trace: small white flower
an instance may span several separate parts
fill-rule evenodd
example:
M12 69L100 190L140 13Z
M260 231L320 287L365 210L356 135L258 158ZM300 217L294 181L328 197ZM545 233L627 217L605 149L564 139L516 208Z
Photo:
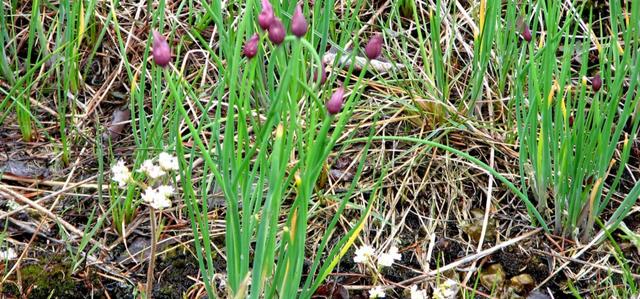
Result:
M129 170L125 165L125 161L120 160L114 165L113 165L111 169L112 173L112 180L118 183L120 187L124 187L131 179L131 174Z
M4 251L0 250L0 261L4 261L14 259L18 256L13 248L8 248Z
M152 179L156 179L165 175L166 174L164 170L159 166L153 164L152 160L145 160L142 164L139 171L145 173L148 177Z
M172 186L166 185L162 185L158 187L157 190L158 193L166 198L170 198L173 194L175 190Z
M158 161L161 168L166 171L172 171L179 170L179 166L177 157L171 155L165 152L161 152L159 155Z
M166 188L162 188L155 189L149 186L141 196L144 201L149 204L152 208L157 209L163 209L167 208L171 206L171 202L168 197ZM165 187L174 188L167 186L163 186Z
M354 262L357 263L364 263L368 260L373 256L375 252L374 248L368 245L364 245L364 246L358 248L355 253Z
M380 286L377 286L369 290L369 298L385 298L386 296L384 289Z
M378 260L377 262L379 266L387 267L391 267L396 260L400 260L402 255L398 252L398 248L394 246L392 246L389 251L388 253L383 253L378 256Z
M429 298L427 296L426 290L418 290L418 286L416 285L412 285L410 289L410 298L413 299L425 299Z
M147 203L150 203L154 201L157 196L159 196L157 190L151 187L147 187L144 192L141 196L143 201Z
M150 204L151 207L157 210L160 210L165 209L171 207L171 202L168 198L164 197L159 197L158 199Z
M438 299L452 299L457 297L457 292L458 294L459 288L458 284L455 280L449 279L448 279L442 283L434 289L433 294L433 298Z

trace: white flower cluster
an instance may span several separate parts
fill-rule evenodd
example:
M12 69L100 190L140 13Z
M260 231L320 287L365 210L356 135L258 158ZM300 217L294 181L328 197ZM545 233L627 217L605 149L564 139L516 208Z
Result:
M401 255L398 251L398 247L394 246L393 245L387 253L382 253L377 256L377 262L378 266L385 267L391 267L394 262L401 259ZM375 253L375 249L369 245L365 245L358 248L355 253L354 262L359 263L366 263L370 261L374 258Z
M171 207L171 203L170 198L174 192L174 187L166 185L162 185L157 188L147 187L142 195L143 201L149 204L152 208L157 209L163 209Z
M355 263L361 263L365 264L372 263L375 259L378 266L381 267L391 267L396 261L401 260L401 254L396 246L391 246L388 252L375 255L376 250L371 246L365 245L356 249L354 258L353 259ZM434 298L444 298L448 299L455 298L458 291L457 284L454 280L449 279L439 286L439 288L434 291ZM412 285L410 289L410 299L428 299L427 292L425 289L419 289L417 285ZM369 298L385 298L386 296L384 287L380 286L376 286L369 290Z
M155 165L153 161L149 159L144 161L141 166L139 171L146 174L149 178L153 179L157 179L167 174L167 172L179 170L179 167L177 157L171 155L165 152L161 152L158 157L158 165Z
M441 283L438 287L434 288L433 297L433 298L438 299L452 299L457 298L457 295L459 291L459 287L457 282L455 280L451 279L446 279L445 281Z
M118 183L119 187L124 187L133 180L132 179L131 172L130 172L127 166L125 166L125 162L121 160L119 160L116 164L112 166L111 171L112 169L112 180Z
M5 250L0 250L0 261L5 261L14 259L18 256L13 248L8 248Z
M364 245L356 249L355 255L353 259L355 263L360 263L367 264L372 262L375 258L379 267L391 267L394 262L401 259L401 255L398 250L396 246L391 247L388 252L379 254L376 257L374 248L368 245ZM369 290L369 298L385 298L386 295L383 287L377 286Z
M163 177L173 171L179 171L178 158L165 152L159 153L157 164L151 159L145 160L137 171L145 174L150 179L154 181ZM171 197L175 191L174 187L167 185L161 185L156 188L149 186L145 188L144 192L141 196L143 201L155 209L163 209L171 207ZM112 180L116 182L121 188L126 186L131 183L135 183L131 172L121 159L111 168L112 174Z
M385 298L386 296L384 289L380 286L377 286L369 290L369 298Z

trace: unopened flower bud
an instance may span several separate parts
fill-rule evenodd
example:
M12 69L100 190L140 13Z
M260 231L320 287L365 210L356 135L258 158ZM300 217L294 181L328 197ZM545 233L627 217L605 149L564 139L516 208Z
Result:
M523 27L522 34L521 32L522 37L525 41L530 42L532 39L532 34L528 26L528 25L525 24Z
M365 53L367 57L371 60L378 58L381 54L382 49L383 39L382 35L378 33L373 36L369 41L365 48Z
M267 30L271 25L275 17L274 14L273 8L269 1L270 0L262 0L262 10L258 17L258 22L260 26L263 30Z
M298 4L296 7L292 17L291 30L291 31L294 35L298 37L303 37L306 33L308 28L308 24L303 14L301 4Z
M322 61L321 69L321 73L320 84L324 84L326 82L327 78L326 64L323 62ZM313 81L316 82L318 81L318 75L317 71L313 71Z
M260 38L259 36L256 32L252 37L248 39L244 47L243 52L246 57L250 59L254 57L257 53L258 51L258 45Z
M328 102L326 104L327 109L330 114L334 115L340 112L341 108L342 108L345 91L343 87L339 87L332 95Z
M171 60L171 51L168 43L165 37L160 34L159 32L154 30L153 32L153 36L152 55L156 64L162 67L166 67Z
M602 80L600 75L598 74L596 74L591 80L592 87L595 92L599 91L602 85Z
M284 26L282 22L279 18L275 17L272 22L268 30L268 34L269 38L273 43L277 45L281 44L284 40L286 35L286 32Z

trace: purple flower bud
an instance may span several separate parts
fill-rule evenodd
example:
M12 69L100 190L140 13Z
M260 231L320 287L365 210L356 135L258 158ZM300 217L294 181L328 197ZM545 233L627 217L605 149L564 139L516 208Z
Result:
M379 57L382 52L382 34L378 33L376 33L369 41L364 49L365 56L366 54L369 59L375 59Z
M321 72L322 74L320 80L320 84L324 84L325 83L327 79L326 65L323 61L321 67ZM313 81L316 82L317 82L318 78L318 74L317 71L313 71Z
M524 26L523 24L523 29L521 34L523 39L528 42L530 42L532 39L532 34L528 26L525 24Z
M260 39L258 34L256 33L250 38L249 38L245 44L243 51L245 56L250 59L254 57L257 54L258 50L258 44Z
M268 29L271 25L275 17L274 14L273 8L269 1L270 0L262 0L262 10L258 17L258 22L260 26L263 30L268 30Z
M156 64L162 67L166 67L171 60L171 50L167 41L165 37L161 35L158 31L154 30L153 33L152 55Z
M373 36L369 41L365 48L365 53L367 57L371 60L378 58L381 54L382 49L383 39L382 35L378 33Z
M271 41L275 44L277 45L281 44L284 40L286 35L286 32L284 26L282 22L279 18L275 17L274 18L268 30L268 36Z
M339 113L342 107L344 95L345 92L343 87L339 87L332 95L328 102L327 100L326 106L329 113L333 115Z
M291 31L294 35L298 37L303 37L306 33L308 28L308 24L303 14L301 4L298 4L295 9L293 16L292 15Z
M598 74L596 74L591 80L592 87L595 92L599 91L602 85L602 80L600 75Z

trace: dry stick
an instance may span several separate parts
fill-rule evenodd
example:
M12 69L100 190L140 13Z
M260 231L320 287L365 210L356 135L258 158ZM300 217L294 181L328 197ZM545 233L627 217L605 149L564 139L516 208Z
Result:
M29 242L18 258L16 262L13 266L6 274L0 282L0 286L3 285L8 278L13 272L14 271L19 268L22 260L23 260L27 253L30 247L31 246L38 235L38 233L43 225L44 221L41 221L36 230L36 233L32 234L32 236Z
M124 66L125 60L122 60L118 65L116 72L111 76L110 81L107 85L103 85L98 92L101 95L94 95L92 99L87 106L85 114L83 119L88 119L93 112L105 98L112 86L116 81L121 73ZM135 26L139 23L132 22L131 28L128 33L124 48L125 53L129 48L134 34ZM141 0L138 5L135 16L134 20L139 20L144 6L144 0ZM103 18L105 19L113 17L114 19L112 24L121 28L125 33L126 31L121 25L115 21L115 15L111 16L112 12L110 10L108 13L109 15ZM112 7L115 11L115 5L113 1L109 1ZM97 13L98 18L102 17ZM79 125L83 124L81 122Z
M604 236L606 231L610 229L611 225L609 224L603 229L585 246L578 252L569 258L567 262L562 265L547 277L543 282L538 285L541 286L545 284L561 271L574 261L576 260L588 250L595 245L601 241Z
M34 209L50 218L54 220L73 233L82 239L84 236L84 232L83 232L50 211L37 203L14 191L7 187L6 185L2 184L0 187L0 192L5 194L21 202L30 206ZM93 244L98 246L101 250L106 250L105 246L91 238L90 241Z
M137 218L139 219L134 221L136 222L131 223L125 228L124 233L120 236L112 243L107 247L109 251L110 251L114 250L116 246L117 246L125 240L142 222L142 218ZM128 252L128 250L127 246L125 241L124 246L125 244L125 248Z
M2 180L8 180L27 183L47 186L54 187L66 186L68 184L65 182L55 181L49 180L45 180L23 177L17 176L10 174L6 173L2 175ZM73 183L66 188L62 189L65 191L77 187L95 189L100 188L99 184L89 183L88 182L93 180L98 176L95 175L76 183ZM109 188L109 184L105 184L101 186L105 189ZM52 194L50 197L57 196Z
M403 281L397 284L404 285L408 285L424 281L431 277L455 268L461 265L471 262L489 255L501 249L517 243L521 241L529 238L537 234L542 231L542 228L538 228L532 231L531 231L513 239L504 242L500 244L474 254L463 258L444 266L421 275Z
M157 242L156 236L157 236L156 232L156 228L155 209L152 207L150 207L151 232L151 250L149 258L149 263L147 271L147 277L146 294L147 298L152 298L153 282L154 278L153 273L155 260L156 250L156 240Z
M541 250L533 249L533 251L539 253L537 254L546 255L571 262L573 262L589 266L603 270L608 271L622 275L626 274L624 271L613 268L592 263L578 259L573 258L564 256L556 253L550 252L546 252ZM637 279L640 279L640 274L628 273L628 274Z
M486 236L486 232L488 224L489 213L491 205L492 194L493 184L493 175L487 172L489 179L487 191L487 198L485 207L485 211L481 234L478 244L477 249L478 253L481 250ZM495 148L491 147L490 154L490 165L493 169L494 165L494 149ZM469 271L465 277L463 285L467 283L471 277L473 271ZM471 268L474 269L476 268L476 261L474 261Z
M430 262L432 257L436 242L436 237L435 230L437 227L436 218L436 214L435 210L437 209L436 205L430 205L429 217L428 220L429 222L425 229L429 235L429 241L426 255L424 263L426 264L426 270L429 271L430 269ZM432 165L436 160L437 148L433 148L431 158L428 165L424 175L423 180L419 188L422 189L427 178L431 172ZM436 202L436 192L431 191L433 202ZM446 222L444 222L445 227L443 228L446 232Z
M85 188L96 188L97 190L98 184L87 184L87 182L94 180L96 176L91 177L76 183L71 184L55 192L38 199L35 203L38 204L49 199L57 196L63 193L78 187ZM10 179L10 180L34 183L51 186L63 186L67 183L62 182L52 181L43 181L36 179L26 178L22 178L6 174L2 176L2 179ZM0 214L0 219L6 218L23 210L27 208L25 205L19 208L6 213ZM109 185L103 185L103 188L109 188Z
M8 188L4 185L0 185L0 193L17 199L46 215L48 217L56 221L75 234L81 237L85 234L84 233L60 218L45 208L14 191ZM106 264L103 265L101 261L92 256L87 254L83 254L87 260L87 262L93 264L100 269L111 274L119 276L130 283L132 283L128 278L112 267ZM60 190L59 192L53 193L38 200L38 202L55 196L60 193L67 191L65 190ZM106 249L104 245L90 238L90 242L97 245L100 249L104 250ZM12 215L15 211L14 211L0 215L0 219ZM77 186L85 183L81 182L68 187L69 190ZM90 178L84 181L92 180Z
M63 188L68 186L75 172L80 161L80 157L82 157L87 147L85 147L87 146L83 147L78 156L74 164L74 165L69 173L65 182L63 186ZM61 194L57 196L56 197L54 201L51 205L48 210L53 212L53 210L59 202L62 196Z

